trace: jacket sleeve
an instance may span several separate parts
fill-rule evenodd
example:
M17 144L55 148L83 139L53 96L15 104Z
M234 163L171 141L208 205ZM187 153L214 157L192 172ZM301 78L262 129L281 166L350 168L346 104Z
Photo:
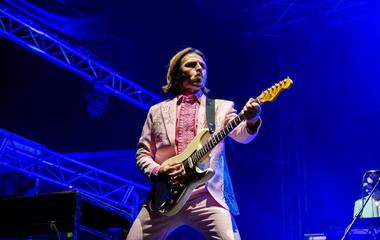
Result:
M242 143L246 144L252 141L256 136L261 126L262 122L261 118L259 118L257 126L253 131L247 128L247 123L244 119L229 135L230 137L236 141ZM227 101L223 104L226 104L227 113L225 116L224 123L224 127L226 124L237 116L237 112L235 108L234 107L234 103L230 101Z
M142 130L141 136L137 145L136 159L136 163L138 167L150 180L153 176L151 176L153 169L160 166L159 164L155 162L156 146L154 135L152 108L149 111Z

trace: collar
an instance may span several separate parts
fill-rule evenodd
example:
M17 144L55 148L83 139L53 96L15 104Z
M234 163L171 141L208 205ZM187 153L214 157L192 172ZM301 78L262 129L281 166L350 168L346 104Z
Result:
M198 103L202 102L201 101L202 96L204 95L203 92L204 91L198 91L198 92L194 94L196 98ZM182 97L183 99L184 94L181 94L177 95L177 104L180 104L182 101Z

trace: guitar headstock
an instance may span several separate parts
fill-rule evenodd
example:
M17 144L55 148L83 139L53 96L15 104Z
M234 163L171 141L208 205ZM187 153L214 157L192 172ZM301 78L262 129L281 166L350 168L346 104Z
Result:
M289 77L286 77L285 79L273 85L269 88L262 92L258 98L257 99L260 104L268 101L273 102L279 95L283 90L288 89L292 86L293 82Z

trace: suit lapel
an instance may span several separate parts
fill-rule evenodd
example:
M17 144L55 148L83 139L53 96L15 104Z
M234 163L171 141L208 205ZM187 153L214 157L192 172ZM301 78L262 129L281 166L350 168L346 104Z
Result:
M161 111L168 139L172 145L175 145L175 139L176 119L176 103L177 99L176 97L164 103L163 103L161 107Z

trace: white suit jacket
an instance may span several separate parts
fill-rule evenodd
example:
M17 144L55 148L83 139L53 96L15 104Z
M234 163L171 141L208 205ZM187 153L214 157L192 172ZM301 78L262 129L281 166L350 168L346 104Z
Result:
M151 107L148 113L137 148L136 161L139 168L146 176L150 178L153 170L156 166L160 166L164 161L177 154L175 145L176 115L176 111L177 97L157 104ZM238 209L226 163L225 152L225 142L221 141L210 153L209 158L206 164L214 170L215 174L206 184L206 188L215 199L219 203L234 214L238 214ZM215 99L215 133L223 128L228 121L233 119L237 114L232 101ZM254 139L261 124L261 120L256 132L250 134L247 129L245 120L235 128L228 136L241 143L248 143ZM205 108L206 104L206 98L203 94L200 99L200 105L198 115L197 133L202 129L207 128L206 112Z

